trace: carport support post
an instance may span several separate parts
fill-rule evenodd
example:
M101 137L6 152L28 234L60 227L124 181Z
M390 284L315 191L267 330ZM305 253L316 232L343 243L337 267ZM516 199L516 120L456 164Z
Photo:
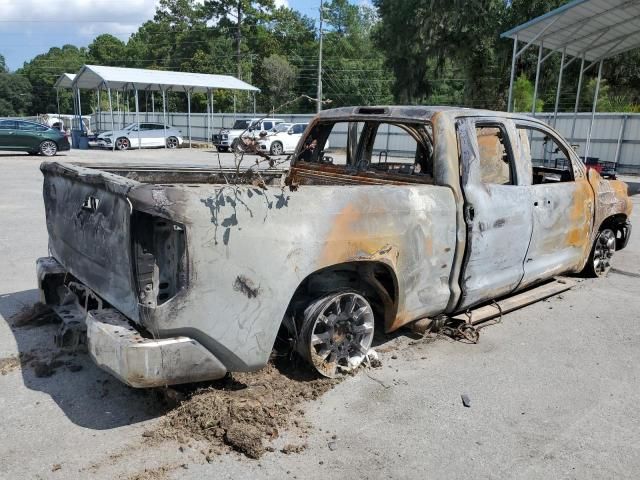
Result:
M211 134L212 134L209 139L212 143L213 145L213 132L215 131L214 122L214 104L213 93L213 89L211 89L209 93L210 98L210 102L211 110L210 108L211 121L210 119L211 127Z
M209 102L209 89L207 89L206 94L207 109L206 116L206 135L207 139L209 138L211 134L210 115L210 107L211 109Z
M540 70L542 61L543 41L540 42L539 48L535 80L533 97L532 106L532 115L535 116L536 110L536 105L538 90Z
M617 168L617 166L621 153L622 145L622 141L623 141L626 124L628 117L628 115L624 115L622 120L618 138L617 142L616 151L614 159L614 162Z
M135 89L135 99L136 115L137 131L138 145L138 149L142 148L141 147L140 131L139 112L139 101L138 88L133 85Z
M112 139L112 150L115 151L115 138L113 138L113 134L115 131L115 126L113 109L112 100L111 90L110 87L107 87L107 90L109 106L111 119Z
M57 108L57 112L58 122L62 123L60 117L60 110L59 93L59 89L60 88L56 87L56 96ZM61 127L62 131L64 131L64 124L62 124Z
M96 89L97 97L97 126L97 130L99 133L102 129L101 128L102 121L101 114L101 102L100 87Z
M78 123L79 121L78 129L83 130L82 117L81 102L81 98L80 89L78 88L75 90L77 91L77 95L76 95L78 110L77 108L78 116ZM78 148L78 146L75 147Z
M557 89L555 102L553 122L553 126L555 129L557 120L557 116L559 105L561 91L563 76L564 67L566 55L566 46L562 52L562 53Z
M164 141L164 146L166 150L167 148L166 124L167 120L166 119L166 92L163 88L162 90L162 94L163 112L163 121Z
M189 142L189 146L190 150L192 148L191 123L191 89L187 89L187 93L188 113L188 128Z
M597 81L594 96L591 119L587 139L584 158L586 164L590 151L590 146L593 128L594 123L598 97L600 88L602 72L603 60L600 60L599 64Z
M509 88L507 109L510 113L512 110L513 89L515 70L516 61L517 55L518 38L517 34L514 38L513 54L512 56L511 71Z
M254 91L253 94L253 113L256 114L256 96Z
M582 85L584 70L585 54L583 54L581 62L580 71L577 90L574 111L574 115L573 119L570 140L571 138L571 143L575 143L575 137L574 137L578 111Z

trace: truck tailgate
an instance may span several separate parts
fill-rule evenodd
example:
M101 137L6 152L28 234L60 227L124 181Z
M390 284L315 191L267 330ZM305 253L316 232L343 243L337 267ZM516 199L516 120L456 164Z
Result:
M81 167L63 165L53 162L45 162L40 166L44 176L43 191L50 252L70 273L131 319L138 320L138 302L132 269L130 231L131 206L126 193L140 183L115 175Z

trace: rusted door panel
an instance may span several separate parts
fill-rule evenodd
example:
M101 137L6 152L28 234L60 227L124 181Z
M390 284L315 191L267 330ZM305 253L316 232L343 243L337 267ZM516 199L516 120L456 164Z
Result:
M462 166L462 183L465 199L465 220L467 224L467 240L463 270L461 277L462 296L458 308L465 308L478 303L513 291L521 281L524 272L523 265L532 230L531 209L527 189L517 185L495 185L481 183L480 176L479 148L475 132L475 121L470 118L458 122L458 129Z
M524 267L525 273L521 287L566 271L579 269L589 251L593 219L593 193L591 187L586 179L579 179L575 181L529 186L530 201L533 206L533 232Z

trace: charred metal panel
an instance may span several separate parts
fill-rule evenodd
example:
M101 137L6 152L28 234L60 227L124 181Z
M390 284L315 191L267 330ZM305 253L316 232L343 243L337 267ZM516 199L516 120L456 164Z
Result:
M465 199L465 218L467 225L467 240L465 254L465 263L461 277L462 297L458 308L463 309L483 301L503 295L516 289L523 275L523 264L532 230L531 207L526 189L518 185L500 185L483 182L480 158L480 150L476 128L480 121L475 119L463 119L458 122L458 132L462 164L462 182ZM505 126L499 118L485 118L480 125L492 124Z
M161 335L184 335L193 338L211 350L229 369L242 370L258 368L268 359L278 328L293 294L302 281L311 274L326 267L347 262L379 262L389 266L395 273L399 283L398 311L387 328L394 329L414 319L444 310L449 300L449 281L454 252L451 246L455 241L455 201L449 188L428 185L327 187L307 185L294 192L280 189L230 185L206 186L196 189L185 187L163 187L166 198L162 208L165 214L185 225L189 255L189 289L143 316L146 328ZM130 193L135 209L142 209L142 199L150 199L143 187Z
M632 203L628 195L628 187L624 182L617 180L607 180L602 178L594 169L589 171L588 180L594 190L596 198L596 204L595 223L596 227L595 232L599 230L601 224L608 218L617 215L622 215L627 218L631 217Z
M132 267L129 243L129 226L131 205L123 194L133 186L120 177L88 169L76 168L68 171L59 165L44 163L42 169L45 174L43 191L50 252L72 275L99 293L110 303L116 306L126 315L134 320L138 318L137 300L132 279Z
M591 244L591 234L593 226L593 193L589 184L585 179L574 181L534 185L527 187L530 197L528 201L533 204L533 232L524 267L525 273L521 286L525 286L564 272L580 270L584 259L589 255Z

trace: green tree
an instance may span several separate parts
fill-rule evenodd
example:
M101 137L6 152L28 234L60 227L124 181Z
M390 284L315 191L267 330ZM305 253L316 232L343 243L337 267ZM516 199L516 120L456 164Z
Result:
M72 45L66 45L61 48L55 47L50 49L47 53L39 55L30 61L25 63L23 67L16 72L28 79L32 86L33 98L29 113L34 114L55 112L57 108L56 99L56 93L53 87L54 83L62 73L68 72L75 73L87 62L87 53L85 48L78 48ZM61 89L60 95L61 113L74 111L70 92ZM89 111L90 100L88 94L82 97L83 111Z
M273 0L205 0L203 9L207 18L212 21L217 22L221 27L225 28L232 33L235 40L235 54L237 67L235 75L239 78L243 78L243 73L242 58L243 54L242 41L245 30L251 29L261 22L268 19L268 11L273 8L274 4Z
M5 58L4 56L0 54L0 73L3 73L8 72L8 67L7 69Z
M293 97L293 93L297 76L297 69L288 62L286 58L280 55L274 54L263 60L262 64L263 76L267 85L267 92L271 109L275 108Z
M393 72L385 66L385 56L374 44L371 35L376 23L375 11L366 5L355 5L346 0L333 0L326 5L326 31L324 35L323 59L323 97L332 101L331 106L391 103L392 97L391 87L393 83Z
M112 35L108 34L102 34L95 38L92 43L88 46L88 61L93 64L111 66L127 66L126 44Z
M532 111L533 104L534 86L524 73L519 75L514 84L513 93L514 111L529 113ZM538 97L536 100L536 112L541 112L544 105L544 101Z
M26 115L29 111L32 100L32 88L28 79L20 75L9 73L4 71L0 73L0 117L5 116L19 116Z

